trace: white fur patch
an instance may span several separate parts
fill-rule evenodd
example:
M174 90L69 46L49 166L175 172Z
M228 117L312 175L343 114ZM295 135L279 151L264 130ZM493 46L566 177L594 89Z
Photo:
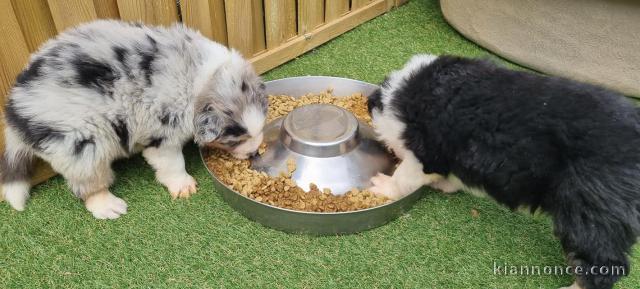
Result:
M29 193L30 185L28 182L11 182L3 185L2 190L4 199L17 211L23 211L25 207L27 201L29 197Z
M447 177L447 181L453 185L453 186L462 190L468 192L477 197L485 198L489 197L489 196L484 189L475 187L471 187L466 185L456 176L452 174L451 174Z
M263 128L265 124L266 117L262 110L254 105L249 105L251 106L246 107L242 114L242 121L246 127L249 134L253 137L255 137L262 133Z
M406 151L403 141L402 134L405 129L405 124L397 119L392 110L385 107L382 114L379 110L372 111L372 117L374 130L380 140L382 140L394 153L398 158L403 159Z
M431 186L431 187L441 191L447 194L456 192L462 189L460 186L451 182L447 179L443 179L429 185Z

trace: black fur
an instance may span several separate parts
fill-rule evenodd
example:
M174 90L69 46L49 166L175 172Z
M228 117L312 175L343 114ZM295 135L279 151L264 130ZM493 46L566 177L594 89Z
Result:
M153 62L155 59L158 52L158 48L156 40L147 34L146 36L151 46L146 50L140 50L139 53L141 57L141 60L139 64L140 68L144 73L147 84L150 85L152 84L151 76L153 73Z
M16 86L24 86L41 76L41 69L45 62L45 58L39 57L32 61L28 68L24 69L16 78Z
M24 142L39 151L46 149L51 142L63 140L64 136L62 132L47 124L34 121L20 114L19 110L15 105L13 99L10 99L5 108L5 115L7 123L17 131L22 137Z
M162 125L167 126L175 127L179 124L180 118L178 114L178 113L171 111L169 107L164 107L163 110L162 114L160 115L159 119Z
M609 90L569 80L504 69L489 62L455 57L444 56L411 74L395 92L391 103L397 116L407 127L402 135L405 145L423 164L425 173L453 174L469 186L482 188L497 201L513 209L522 205L548 212L554 220L555 232L559 238L571 264L583 266L586 270L594 266L623 266L628 275L629 264L627 256L640 231L640 119L637 108L621 95ZM578 283L585 289L609 289L621 276L611 275L577 275ZM370 108L382 107L379 94L374 94L369 101Z
M376 89L372 94L368 96L368 110L369 114L371 114L373 109L376 108L380 110L382 113L383 109L383 106L381 98L381 91L380 89Z
M117 120L111 122L111 125L118 138L120 144L124 151L129 152L129 140L130 136L129 132L128 127L125 120L119 119L115 119Z
M225 128L222 134L226 136L239 136L243 135L247 133L247 129L239 124L235 123L237 124L233 124Z
M119 46L113 46L112 49L114 53L115 58L117 59L120 64L122 71L126 74L129 79L133 79L134 77L132 72L131 69L126 61L128 56L130 52L126 48Z
M83 152L86 147L91 145L95 145L95 140L93 136L87 138L76 140L76 142L74 148L74 155L78 156L79 155Z
M157 148L160 147L164 140L164 137L154 137L150 139L148 143L145 147L153 147Z
M71 63L76 71L76 82L80 85L85 87L94 89L102 95L110 95L113 89L114 82L118 76L112 67L89 56L81 53Z
M116 46L112 47L112 51L113 50L117 60L122 64L125 66L127 66L126 65L125 61L128 53L127 49L124 48L119 46Z

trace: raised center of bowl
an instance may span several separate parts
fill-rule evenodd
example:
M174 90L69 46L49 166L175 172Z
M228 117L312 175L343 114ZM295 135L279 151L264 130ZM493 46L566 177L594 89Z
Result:
M358 121L352 113L342 108L328 104L312 104L297 108L287 115L283 121L281 132L281 139L283 144L293 151L304 155L316 157L331 157L343 154L351 150L357 145L358 137Z

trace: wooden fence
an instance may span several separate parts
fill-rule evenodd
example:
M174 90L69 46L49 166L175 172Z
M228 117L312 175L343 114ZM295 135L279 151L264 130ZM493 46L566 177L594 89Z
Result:
M0 114L9 90L17 74L23 69L30 53L35 51L43 42L67 28L83 22L104 18L138 21L158 25L167 25L179 21L200 31L207 37L241 51L254 65L259 73L269 70L405 2L407 0L177 0L0 0L0 105ZM51 171L39 163L33 182L38 182L52 175ZM0 153L4 150L3 132L0 134ZM3 127L2 118L0 118L0 132Z

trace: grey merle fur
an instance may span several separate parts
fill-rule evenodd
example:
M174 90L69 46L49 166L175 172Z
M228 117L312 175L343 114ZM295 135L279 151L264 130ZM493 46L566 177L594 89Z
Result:
M62 33L45 43L31 58L29 65L18 76L9 96L4 116L7 124L5 135L7 150L1 158L0 184L4 189L5 199L15 208L21 210L28 195L28 183L31 160L35 155L50 163L54 170L64 175L75 194L85 199L97 192L104 192L114 179L110 167L112 161L141 151L157 171L164 171L156 177L176 194L184 187L195 189L194 180L185 172L181 153L183 145L192 138L201 147L216 142L236 141L250 145L228 149L240 157L249 154L261 132L267 105L263 84L249 63L237 52L207 39L199 33L179 24L169 27L153 27L135 23L101 20L77 26ZM87 207L97 217L113 218L122 213L124 201L115 201L113 197L106 200L119 204L119 212L101 214L95 204ZM228 126L238 133L228 136L221 134ZM173 156L172 165L180 169L170 169L168 156Z

